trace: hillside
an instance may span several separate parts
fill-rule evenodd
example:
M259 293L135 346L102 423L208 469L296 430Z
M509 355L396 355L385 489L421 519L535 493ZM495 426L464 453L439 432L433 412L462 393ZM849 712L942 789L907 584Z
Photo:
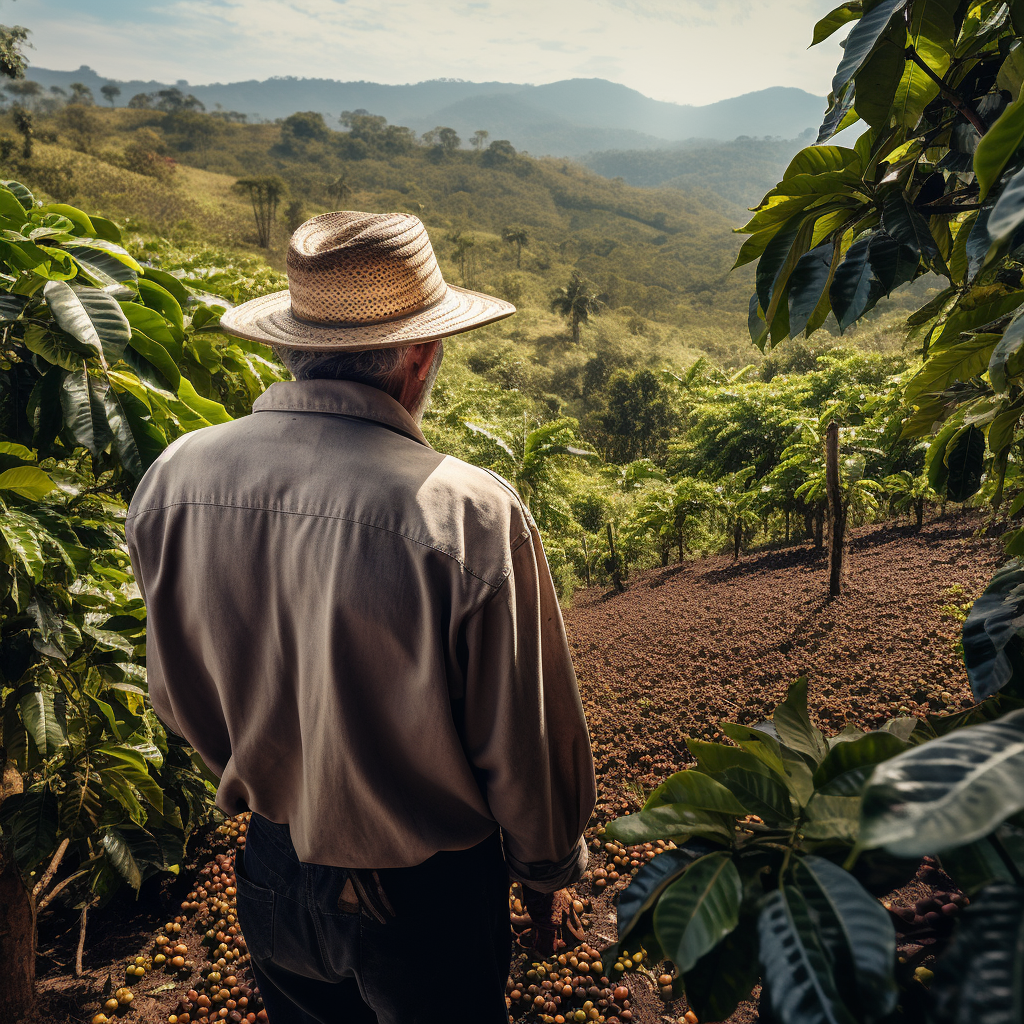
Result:
M813 130L795 139L741 137L727 142L693 140L668 149L650 149L639 147L590 153L580 159L583 164L605 177L622 179L632 186L673 188L688 192L704 188L745 209L755 206L781 177L792 157L802 148L813 143Z
M535 155L576 156L603 149L648 149L689 138L728 140L741 135L793 137L819 123L826 101L799 89L774 87L698 107L653 100L628 87L601 79L573 79L539 86L496 82L478 83L448 80L396 85L316 79L284 78L223 84L193 85L187 82L121 81L104 78L86 65L72 72L30 67L26 76L48 90L53 86L67 90L74 81L89 87L99 102L101 87L111 80L122 90L114 103L124 107L134 95L176 87L195 96L208 110L221 109L241 112L254 120L284 118L298 110L319 111L333 127L342 111L363 109L423 133L439 125L450 126L466 138L479 128Z

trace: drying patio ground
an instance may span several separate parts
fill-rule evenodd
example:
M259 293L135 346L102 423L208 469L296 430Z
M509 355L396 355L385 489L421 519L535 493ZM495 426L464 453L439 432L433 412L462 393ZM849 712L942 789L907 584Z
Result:
M842 597L826 600L827 560L808 545L744 556L737 564L726 555L637 574L621 596L593 590L579 594L565 618L594 744L599 781L598 823L637 807L645 791L687 762L686 736L715 737L722 719L752 723L769 715L795 677L809 677L811 714L829 734L850 722L871 727L892 716L958 708L969 702L969 689L956 645L960 629L956 612L978 595L1002 560L999 542L974 536L983 521L978 516L932 520L919 533L904 525L870 526L853 532ZM104 984L123 985L126 962L153 951L155 936L178 915L217 851L233 853L234 843L208 832L193 844L179 878L148 883L138 903L128 897L91 916L82 979L73 978L78 917L44 922L40 945L40 1001L31 1024L76 1024L90 1020L102 1005ZM155 970L133 984L137 998L120 1019L127 1024L165 1024L191 986L202 990L202 926L192 913L184 912L181 935L197 965L174 977ZM657 1024L679 1020L686 1003L665 1007L642 976L628 976L634 1024ZM576 891L591 901L587 940L599 949L614 937L614 906L611 892L594 892L589 872ZM757 1012L748 1002L733 1015L732 1024L751 1021ZM519 985L528 966L518 955L511 972ZM472 1024L472 1008L463 1016L453 1015L451 1024ZM437 998L447 991L442 957ZM242 986L248 973L242 960L235 972ZM603 865L605 854L595 852L590 869Z

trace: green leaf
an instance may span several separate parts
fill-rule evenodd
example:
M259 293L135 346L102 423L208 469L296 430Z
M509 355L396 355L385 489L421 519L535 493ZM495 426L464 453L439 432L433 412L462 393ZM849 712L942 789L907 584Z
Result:
M230 422L232 418L223 405L217 402L203 398L197 394L191 382L184 375L180 380L177 394L180 401L210 424Z
M26 211L31 210L35 204L35 199L33 194L26 186L19 182L12 180L1 180L0 185L12 192Z
M713 853L694 862L681 877L666 888L658 902L654 912L654 929L662 948L681 974L690 971L700 959L737 926L743 893L740 877L730 853Z
M167 446L167 437L153 421L149 408L131 393L111 387L103 393L103 401L109 426L112 432L114 450L125 469L139 480Z
M68 252L73 258L79 269L79 274L97 287L119 298L127 298L134 294L126 285L137 280L137 274L108 252L84 246L68 247Z
M948 470L946 493L949 500L960 502L965 501L980 489L984 467L985 439L984 432L977 426L972 425L961 428L950 441L946 450L945 459Z
M1007 367L1009 360L1020 352L1024 342L1024 316L1019 311L1004 332L1002 338L993 350L988 367L990 381L996 393L1005 393L1009 386Z
M863 169L863 162L860 156L855 150L837 146L823 146L816 145L803 148L793 157L783 176L783 183L800 175L817 175L833 172L846 172L859 176Z
M959 381L966 381L985 372L999 337L991 334L973 334L960 343L930 354L922 369L914 376L904 389L904 400L910 404L918 404L921 399L944 391L952 384Z
M86 448L97 458L108 447L113 437L108 421L103 397L107 386L91 376L83 363L81 370L68 372L62 384L61 401L65 423L76 443Z
M37 210L38 215L57 214L66 218L74 224L77 231L83 234L91 236L95 234L95 230L92 220L84 211L63 203L51 203L41 207Z
M954 22L957 6L955 0L917 0L911 7L911 12L907 42L938 79L942 79L949 68L951 55L955 45L956 26ZM893 103L896 122L912 129L917 127L924 109L939 93L939 85L915 61L907 61Z
M701 1021L724 1021L732 1016L740 1002L748 1000L759 976L758 961L758 937L756 920L741 915L739 924L702 958L684 978L685 994L688 1003Z
M58 809L56 797L47 789L33 790L9 796L0 804L0 826L3 830L5 842L21 872L27 878L29 872L43 866L43 862L53 856L57 846L58 826Z
M1008 162L1024 138L1024 95L1007 106L995 122L981 138L974 153L973 165L975 174L980 187L980 198L983 200L991 188L998 180Z
M46 758L52 756L67 740L64 724L55 707L53 693L42 690L31 690L23 695L19 703L22 720L41 757Z
M756 770L742 767L730 767L718 772L712 773L712 777L730 789L749 812L761 818L771 827L790 827L795 817L789 791L783 782L766 768L761 767Z
M809 321L823 298L827 301L827 290L831 281L833 265L839 265L834 261L835 247L830 239L801 256L789 279L789 300L790 336L795 337L806 330Z
M102 842L104 850L109 861L120 876L136 891L140 888L142 880L141 871L121 833L115 829L110 829L103 836Z
M100 238L114 243L120 245L122 244L122 238L120 230L113 222L105 218L92 214L90 218L92 222L94 230L94 237Z
M628 845L663 839L677 840L695 835L722 845L729 845L734 837L734 822L731 816L692 809L681 803L665 805L620 817L609 823L605 830L610 837Z
M866 781L876 765L906 750L908 745L905 741L887 731L873 731L853 740L837 744L830 750L814 774L814 786L819 792L829 795L850 797L860 796Z
M931 993L936 1021L946 1024L1012 1024L1024 1019L1024 995L1020 981L1024 974L1024 887L999 882L982 891L965 910L947 952L936 963Z
M857 88L856 111L872 127L887 128L893 116L894 106L906 66L903 44L887 37L880 40L871 54L857 73Z
M1003 188L995 204L985 217L986 210L982 210L971 236L976 230L980 236L986 236L988 241L986 261L994 255L1002 243L1008 241L1024 222L1024 169L1016 172ZM981 248L982 240L979 236L977 248ZM971 238L967 249L971 250Z
M92 347L105 365L113 364L121 355L131 335L131 329L117 301L99 289L74 289L63 282L49 282L44 288L44 297L58 325L81 343Z
M863 15L847 38L842 59L833 78L831 88L832 94L838 96L845 86L856 76L878 44L894 15L905 6L906 0L881 0L871 11Z
M15 467L0 474L0 490L8 490L30 499L38 500L54 489L55 485L47 473L36 467Z
M683 847L661 854L642 867L627 888L619 897L617 909L617 928L619 943L635 928L640 920L654 905L666 887L700 857L715 850L710 845L693 842Z
M175 360L180 361L183 355L182 348L183 332L154 310L135 302L122 302L121 307L133 331L138 330L167 349Z
M799 259L808 250L813 231L813 219L801 211L785 222L766 247L759 261L756 274L756 288L759 305L765 312L766 323L770 324L789 278Z
M863 5L861 0L848 0L816 23L811 44L812 47L825 40L841 27L851 21L859 19L863 12Z
M785 778L785 770L780 743L776 737L765 731L748 726L730 722L722 722L721 727L724 733L744 750L752 754L766 766L781 778Z
M834 979L842 984L847 979L851 984L844 985L847 1004L854 1002L862 1007L868 1020L882 1020L896 1009L897 989L894 973L896 936L892 922L878 900L873 897L844 869L821 857L807 856L798 859L794 874L795 883L817 919L821 943L834 965Z
M171 386L172 390L176 395L181 383L181 374L172 356L164 346L153 340L140 331L135 329L129 342L129 347L147 360L159 373L164 382Z
M775 1017L786 1024L855 1024L855 1020L840 998L823 942L804 897L794 886L787 885L768 894L763 903L758 925L762 976L767 979L771 1005Z
M157 284L165 290L182 306L190 301L191 295L187 287L174 275L158 268L146 266L143 270L144 278Z
M911 749L877 766L865 790L862 806L860 844L866 848L881 846L897 856L920 856L971 843L992 831L999 823L1024 808L1024 711L1016 711L996 721L965 727Z
M839 843L853 846L857 842L859 829L860 797L852 797L827 795L817 792L809 800L804 813L805 820L800 830L805 839L817 842Z
M851 246L846 255L835 271L829 293L829 299L841 331L843 331L871 309L884 294L884 289L871 264L871 243L875 236L873 233L859 239Z
M42 579L45 561L36 530L32 529L27 523L15 521L11 515L8 513L0 517L0 533L7 545L12 557L4 560L13 565L16 561L21 563L31 578L38 582Z
M159 284L146 278L142 278L137 281L140 297L146 306L159 312L164 319L172 323L179 329L183 329L184 323L182 310L178 301L172 294Z
M695 769L688 769L676 773L655 789L644 804L644 811L671 804L682 804L693 809L726 814L734 817L746 814L746 810L727 788Z
M829 752L827 743L821 731L811 723L807 710L807 677L801 677L789 685L786 699L775 710L772 720L782 742L792 749L806 756L819 765Z
M984 592L974 603L963 625L963 641L964 661L974 697L979 702L989 698L1015 680L1019 683L1024 679L1024 590L1024 567L1019 559L1014 559L997 571Z

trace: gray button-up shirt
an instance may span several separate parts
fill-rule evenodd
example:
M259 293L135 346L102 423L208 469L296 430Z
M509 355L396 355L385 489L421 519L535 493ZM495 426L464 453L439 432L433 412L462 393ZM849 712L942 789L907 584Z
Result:
M497 476L431 449L406 409L379 390L347 381L275 383L254 405L254 415L185 435L169 447L143 478L128 513L126 532L131 559L148 608L147 663L151 700L162 721L190 742L220 779L217 804L229 814L247 808L289 826L297 854L305 861L354 869L414 866L439 851L469 848L500 827L512 875L548 891L576 879L587 863L582 835L595 803L595 782L589 737L559 608L536 527L516 492Z

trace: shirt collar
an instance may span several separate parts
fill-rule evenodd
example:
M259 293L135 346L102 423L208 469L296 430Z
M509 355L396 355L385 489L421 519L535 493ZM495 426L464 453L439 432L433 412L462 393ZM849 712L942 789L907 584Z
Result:
M315 413L351 417L375 422L406 435L424 445L430 447L418 425L408 411L394 399L379 389L353 381L318 379L298 382L275 382L254 403L253 412L265 411Z

